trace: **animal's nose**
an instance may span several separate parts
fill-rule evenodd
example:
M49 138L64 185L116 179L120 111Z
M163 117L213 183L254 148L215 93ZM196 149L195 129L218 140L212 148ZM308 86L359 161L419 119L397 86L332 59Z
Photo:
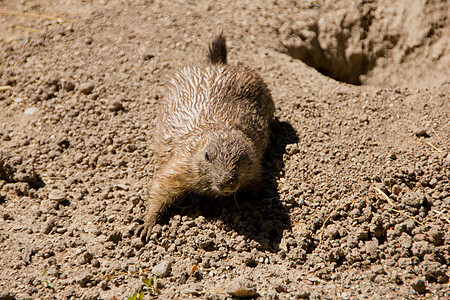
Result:
M237 176L226 176L222 181L219 187L220 191L224 194L227 195L233 193L237 190L238 185L238 181L236 177Z

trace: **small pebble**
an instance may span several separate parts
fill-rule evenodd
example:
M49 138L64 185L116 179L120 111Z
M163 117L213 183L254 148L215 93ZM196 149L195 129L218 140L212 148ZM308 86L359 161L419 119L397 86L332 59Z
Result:
M96 268L100 267L100 263L97 259L93 259L91 262L92 266Z
M169 275L171 271L171 262L167 261L164 261L153 267L152 272L155 276L161 277L165 277Z
M49 234L52 230L54 226L54 222L55 221L52 220L48 221L43 225L42 232L45 234Z
M402 278L401 277L398 273L399 272L394 271L394 273L393 271L390 277L390 280L397 284L402 284L403 282Z
M415 242L412 244L411 251L413 255L418 257L422 257L426 254L432 253L434 251L434 247L431 246L428 242L424 241L417 241L419 242Z
M297 298L300 299L308 299L310 298L310 294L311 294L305 287L301 287L301 286L297 288Z
M319 278L316 276L312 274L308 274L306 278L308 280L314 283L315 282L319 281Z
M31 115L37 112L39 109L35 107L28 107L30 108L26 108L24 112L24 114L29 115Z
M67 91L71 91L74 90L75 86L75 84L71 81L67 80L63 80L62 83L62 88Z
M53 200L58 202L62 202L66 200L67 198L67 194L58 190L54 190L50 192L48 196L48 199Z
M122 102L118 100L114 100L116 101L112 101L109 106L109 110L113 112L119 111L124 109Z
M203 286L197 283L193 283L195 284L191 284L189 289L186 292L193 295L198 297L201 296L201 292L203 291Z
M62 234L66 232L67 232L67 228L63 227L58 228L56 229L56 233Z
M92 275L87 271L85 271L80 274L80 275L75 278L76 283L78 283L81 287L85 287L88 282L91 281Z
M85 94L89 94L93 91L94 87L94 84L90 83L84 83L80 84L80 85L78 89L81 93Z
M122 240L122 233L120 231L117 231L113 232L108 236L107 241L111 241L115 243L117 243Z
M246 279L240 278L241 279L236 279L231 282L226 288L227 293L234 297L252 297L256 295L256 285L252 282L251 281Z
M106 280L102 280L104 281L101 281L99 285L102 290L107 290L108 288L108 282Z

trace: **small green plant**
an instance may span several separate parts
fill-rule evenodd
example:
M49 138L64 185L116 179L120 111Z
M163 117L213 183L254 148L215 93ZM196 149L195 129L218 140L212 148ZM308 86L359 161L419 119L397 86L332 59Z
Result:
M133 295L134 296L128 297L128 300L144 300L144 292L140 292L140 293L135 292Z
M157 294L156 276L149 278L143 278L142 280L144 284L145 284L144 289L146 292L153 296L156 296Z
M43 273L41 279L45 287L52 288L50 289L56 290L54 285L48 281L45 277L46 272L47 274L48 269L46 269Z
M143 278L142 281L144 283L143 290L145 291L139 292L141 293L135 292L132 297L128 297L128 300L144 300L145 293L151 296L155 296L157 295L156 286L156 277L152 277L150 278Z

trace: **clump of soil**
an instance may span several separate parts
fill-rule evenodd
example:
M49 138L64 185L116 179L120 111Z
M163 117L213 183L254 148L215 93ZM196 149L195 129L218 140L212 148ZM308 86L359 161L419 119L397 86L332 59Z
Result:
M450 228L450 88L445 69L446 47L447 19L442 17L444 2L364 1L357 7L353 1L247 1L86 1L11 1L0 1L0 264L0 299L120 299L140 292L163 299L180 298L229 299L243 295L272 299L312 299L337 298L408 299L449 298ZM135 235L145 213L144 203L154 172L153 144L155 107L164 94L166 78L182 65L204 65L208 43L221 29L228 38L230 64L243 63L255 69L269 86L276 106L276 118L264 164L263 183L255 200L242 196L228 201L208 201L192 196L173 206L151 232L151 241L145 244ZM298 46L308 56L320 45L320 54L333 66L342 53L354 57L338 66L355 71L341 75L359 79L363 85L351 85L330 79L304 63L280 51L280 44ZM359 60L373 59L373 68L362 76L357 67ZM384 54L370 59L378 46ZM418 6L426 10L424 14L412 14ZM430 79L412 88L422 76ZM431 24L428 29L418 30L424 24ZM318 16L325 16L323 25Z

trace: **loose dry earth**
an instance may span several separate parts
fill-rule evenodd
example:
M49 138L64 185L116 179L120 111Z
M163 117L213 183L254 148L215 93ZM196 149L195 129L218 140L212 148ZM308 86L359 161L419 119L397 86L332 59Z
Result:
M0 299L122 299L144 290L146 299L190 298L225 299L237 294L270 299L449 299L450 227L450 63L448 1L296 1L74 1L26 1L2 0L0 10ZM240 198L230 202L211 202L190 198L170 210L153 231L152 241L145 245L134 235L144 216L144 199L154 171L152 140L156 104L164 96L165 78L183 64L204 65L207 43L222 29L228 38L230 64L245 63L259 72L270 88L277 107L277 117L265 163L264 185L255 200ZM156 283L142 283L157 274Z

